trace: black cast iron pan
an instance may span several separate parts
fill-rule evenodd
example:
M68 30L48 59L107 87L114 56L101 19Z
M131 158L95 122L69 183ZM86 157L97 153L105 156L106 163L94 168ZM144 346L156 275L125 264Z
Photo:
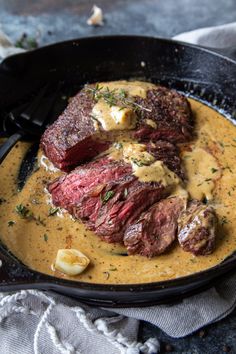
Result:
M150 80L181 91L203 101L221 111L227 119L236 120L236 63L233 59L233 52L219 53L206 49L169 40L155 38L135 36L112 36L87 38L64 42L45 47L31 52L10 57L0 65L0 112L1 122L5 113L20 104L29 101L39 88L49 82L54 83L60 82L61 92L52 115L54 119L66 104L60 99L65 95L72 95L84 84L89 82L136 78ZM0 291L7 291L30 288L54 290L77 298L87 303L102 306L142 306L176 300L210 286L236 269L236 254L232 256L214 268L188 276L168 281L145 284L129 285L100 285L69 281L45 275L29 269L12 256L2 245L0 251L0 257L2 264L0 271Z

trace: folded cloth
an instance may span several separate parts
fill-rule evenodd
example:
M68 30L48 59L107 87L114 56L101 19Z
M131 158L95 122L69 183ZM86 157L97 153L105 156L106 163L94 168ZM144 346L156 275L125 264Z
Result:
M209 47L214 48L219 48L236 47L236 22L234 22L229 24L213 27L201 28L193 31L182 33L173 37L173 39L190 43Z
M137 336L139 324L139 320L144 320L158 326L170 336L178 338L185 336L212 322L220 320L231 312L236 307L236 274L216 286L197 295L188 298L177 304L156 306L143 308L109 309L101 309L85 305L73 299L50 292L45 292L33 290L25 290L8 294L0 294L0 352L4 354L32 354L55 354L59 353L68 354L76 353L87 354L116 354L120 353L135 354L141 352L149 354L158 353L160 344L156 338L151 338L144 343L137 342ZM175 39L213 47L228 47L236 44L236 22L228 25L198 30L176 36ZM11 45L9 40L0 34L0 54L2 58L13 53L15 49Z

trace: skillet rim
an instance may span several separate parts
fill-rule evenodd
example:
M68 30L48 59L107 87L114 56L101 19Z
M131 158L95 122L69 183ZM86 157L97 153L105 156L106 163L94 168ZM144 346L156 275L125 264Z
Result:
M79 288L83 290L88 290L92 292L100 291L104 291L108 293L121 292L143 292L154 291L166 289L172 289L186 285L192 284L202 279L202 278L212 280L230 271L236 264L236 258L234 253L220 263L212 267L205 270L182 277L159 282L130 284L100 284L83 282L64 279L36 271L29 268L18 260L13 260L20 269L28 271L33 275L27 284L55 284L55 286L70 288ZM155 40L164 43L173 45L176 44L183 47L192 48L205 52L211 55L219 57L236 65L236 60L227 56L223 50L219 49L203 47L197 45L160 37L156 36L134 35L112 35L90 36L72 39L51 44L35 49L29 52L20 53L10 56L2 61L0 65L0 70L10 61L16 58L32 55L39 52L47 52L48 49L53 50L53 48L61 46L77 46L79 42L98 41L109 39L126 39ZM1 245L0 250L4 255L8 261L12 262L12 259L9 255L9 251L5 250ZM8 283L0 284L0 289L5 286L9 287L13 287L17 286L17 282L10 282Z

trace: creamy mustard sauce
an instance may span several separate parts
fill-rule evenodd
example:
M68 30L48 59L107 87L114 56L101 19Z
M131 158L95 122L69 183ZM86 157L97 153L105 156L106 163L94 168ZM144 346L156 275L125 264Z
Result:
M162 161L156 161L148 166L138 166L134 164L134 175L142 182L161 182L163 186L167 187L168 186L175 186L179 184L180 180L176 174L171 171L166 167Z
M187 189L192 199L196 199L201 200L205 198L209 200L213 199L213 189L214 191L216 181L221 177L221 169L216 158L205 148L198 147L198 142L191 150L183 152L182 157L184 166L187 171L192 171L188 175L188 180Z
M0 166L0 196L1 200L0 209L0 236L2 241L9 249L17 257L26 265L41 272L63 278L95 283L125 284L132 283L144 283L167 280L191 274L211 267L219 263L236 250L236 181L235 177L236 169L236 128L218 113L212 109L190 98L192 110L195 117L197 138L194 142L180 146L182 152L184 165L190 182L186 187L191 195L201 197L206 196L212 198L210 202L216 210L219 221L216 250L210 255L196 257L190 253L183 251L176 241L170 251L151 259L140 256L121 256L126 252L123 246L105 243L91 232L86 230L83 224L79 221L75 221L65 212L49 216L51 206L49 196L44 190L47 182L51 181L62 173L57 171L48 171L42 166L31 175L22 191L18 193L16 183L18 171L23 157L29 147L29 143L19 142ZM65 249L74 248L79 250L90 259L90 263L83 273L72 277L62 274L53 267L58 249ZM24 204L33 214L35 219L27 220L20 217L15 211L16 205ZM194 183L194 179L200 183Z

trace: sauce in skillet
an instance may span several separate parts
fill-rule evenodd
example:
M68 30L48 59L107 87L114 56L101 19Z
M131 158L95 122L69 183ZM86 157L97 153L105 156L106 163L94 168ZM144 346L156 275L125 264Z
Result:
M0 236L3 243L26 265L43 273L76 280L95 283L143 283L166 280L183 276L214 266L231 254L236 248L236 181L235 177L236 169L236 128L218 113L212 109L192 99L189 99L195 119L196 140L180 146L183 163L189 180L186 187L192 197L200 199L207 198L214 207L218 216L219 222L216 250L210 255L194 257L191 253L184 252L176 242L169 252L150 259L140 256L124 256L126 250L122 246L103 242L91 232L86 230L83 224L78 221L74 221L67 213L54 214L50 202L50 197L44 190L47 183L62 173L60 171L46 171L42 165L32 174L21 192L17 191L16 180L20 164L25 153L29 147L28 143L18 143L11 152L0 168L1 181L0 186ZM76 276L70 277L56 271L53 266L58 249L73 248L78 249L90 259L90 264L84 272ZM32 212L33 217L29 220L20 217L15 208L21 204L25 206ZM37 159L41 159L41 151Z

